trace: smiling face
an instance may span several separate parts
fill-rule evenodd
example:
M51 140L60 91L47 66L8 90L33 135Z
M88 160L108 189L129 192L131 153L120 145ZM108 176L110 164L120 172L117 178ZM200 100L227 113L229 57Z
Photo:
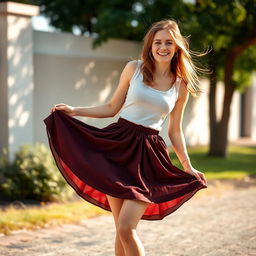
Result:
M167 30L161 30L157 32L156 33L153 39L151 50L155 61L160 63L163 62L171 62L176 50L176 46L175 42L172 37L169 31Z

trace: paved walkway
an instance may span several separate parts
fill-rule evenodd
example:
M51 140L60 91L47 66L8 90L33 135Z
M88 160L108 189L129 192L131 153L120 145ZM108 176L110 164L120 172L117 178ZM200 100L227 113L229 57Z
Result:
M256 186L245 188L233 189L229 188L225 189L220 188L218 185L200 191L189 201L184 204L176 211L161 221L148 221L142 220L139 224L138 229L138 233L141 239L144 244L147 256L251 256L256 255ZM7 256L76 256L114 256L113 245L115 231L114 228L114 223L111 215L106 215L86 220L80 224L64 225L60 227L40 229L41 230L22 232L17 234L6 236L0 238L0 255Z

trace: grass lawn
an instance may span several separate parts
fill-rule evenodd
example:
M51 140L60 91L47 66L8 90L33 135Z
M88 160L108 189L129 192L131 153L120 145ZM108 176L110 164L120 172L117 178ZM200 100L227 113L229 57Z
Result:
M55 203L44 205L43 202L41 207L28 207L25 209L17 209L10 207L0 212L0 233L7 234L14 230L25 229L35 229L35 228L61 224L78 222L84 219L102 214L107 214L108 212L92 205L81 199L77 202L72 202L59 204ZM233 178L241 178L248 175L256 174L256 147L234 146L230 146L229 149L230 155L225 159L218 157L206 157L207 147L199 147L187 148L193 165L193 167L205 173L207 180L224 178L228 179ZM170 156L174 165L181 168L180 164L174 152L170 150Z
M213 179L224 179L241 178L245 176L252 175L256 175L256 147L236 146L229 146L229 154L227 158L215 157L210 157L206 156L207 147L202 146L200 147L188 147L188 151L193 167L200 171L204 172L208 180ZM170 156L172 160L173 164L182 169L180 164L174 152L170 149Z
M106 213L110 213L100 208L88 203L81 199L81 201L74 202L60 203L56 203L44 204L44 202L41 203L41 206L29 207L22 209L16 209L13 207L9 207L4 210L0 211L0 234L9 234L12 230L27 229L34 229L44 227L55 226L60 224L69 223L75 223L85 219Z

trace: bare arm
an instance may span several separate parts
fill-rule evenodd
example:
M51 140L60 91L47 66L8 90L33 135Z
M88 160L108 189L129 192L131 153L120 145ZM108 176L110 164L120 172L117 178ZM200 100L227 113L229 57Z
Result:
M122 107L124 103L125 99L129 86L130 81L135 71L137 65L137 61L131 61L126 64L126 65L121 74L118 86L112 97L110 101L102 105L89 107L72 107L62 103L60 104L55 105L55 107L51 110L53 111L57 110L61 110L68 114L72 116L82 116L98 118L112 117L116 115Z
M186 144L182 128L182 124L184 112L189 97L189 93L186 89L186 84L182 81L180 85L179 96L176 103L174 108L170 114L168 130L168 135L171 141L172 145L173 148L179 160L182 164L183 168L185 169L191 166L191 164L189 160L189 156L187 151Z
M197 179L201 180L205 183L207 184L207 180L202 172L198 171L192 167L187 150L186 144L182 128L182 124L184 112L187 103L189 98L189 92L187 91L185 83L182 81L180 85L179 96L176 103L174 108L170 114L169 124L168 129L168 135L171 141L174 151L177 156L183 167L184 171L195 176Z

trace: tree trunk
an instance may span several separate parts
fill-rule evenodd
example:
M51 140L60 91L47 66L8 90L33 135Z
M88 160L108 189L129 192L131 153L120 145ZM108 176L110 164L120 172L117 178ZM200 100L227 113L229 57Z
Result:
M225 94L227 95L224 100L223 110L222 115L222 117L220 121L215 123L215 125L210 126L212 130L210 130L210 146L209 150L208 155L213 156L218 156L227 157L228 153L227 149L228 143L228 126L230 114L230 108L234 91L234 87L232 86L225 86Z
M216 107L215 109L216 101L216 71L214 65L212 72L210 80L209 106L210 122L210 145L208 155L211 156L218 156L227 157L228 153L227 149L228 143L228 126L230 114L230 108L235 87L232 83L232 77L233 71L236 55L232 50L226 57L224 81L225 88L222 113L221 120L217 122L216 115Z
M208 154L210 155L214 154L214 150L216 147L216 142L215 138L217 138L217 128L216 109L216 87L217 83L216 76L216 66L212 65L210 77L209 99L209 111L210 135L209 152Z

